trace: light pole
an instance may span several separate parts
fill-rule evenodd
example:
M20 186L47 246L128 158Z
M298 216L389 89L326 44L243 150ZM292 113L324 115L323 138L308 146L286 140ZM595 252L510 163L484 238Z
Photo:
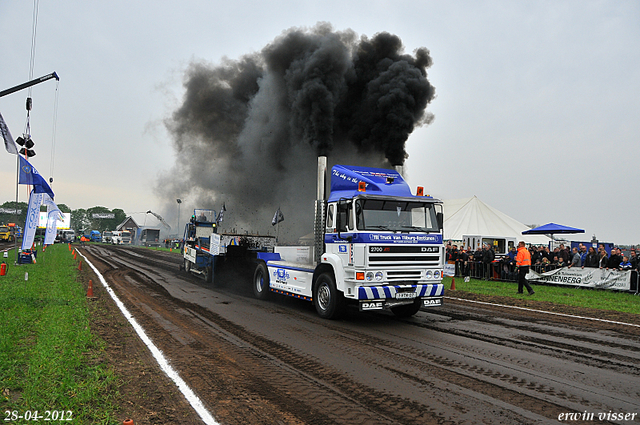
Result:
M182 202L180 198L176 199L178 206L178 216L176 230L177 236L179 239L179 227L180 209L180 205Z

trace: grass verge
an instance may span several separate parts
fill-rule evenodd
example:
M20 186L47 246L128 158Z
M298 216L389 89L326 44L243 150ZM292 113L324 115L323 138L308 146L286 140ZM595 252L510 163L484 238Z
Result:
M73 423L85 423L104 424L117 422L113 416L114 400L118 393L115 374L101 361L105 343L93 336L90 331L87 301L85 289L77 279L77 265L66 244L57 244L47 248L46 252L38 252L38 263L16 266L13 261L7 261L8 271L7 276L0 276L0 409L3 421L10 420L5 411L16 411L18 415L36 411L42 416L47 411L64 411L66 419L72 411Z
M634 314L640 314L640 297L626 292L618 291L545 285L531 284L535 291L533 297L526 294L516 294L518 284L514 282L488 281L473 279L466 283L462 277L455 277L455 286L457 291L463 291L482 295L529 299L537 301L543 301L570 306L615 311ZM451 287L452 277L447 277L442 281L447 289Z

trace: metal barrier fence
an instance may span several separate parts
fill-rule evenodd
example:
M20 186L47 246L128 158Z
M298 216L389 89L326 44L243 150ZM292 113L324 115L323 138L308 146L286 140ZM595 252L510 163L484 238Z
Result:
M518 282L518 273L516 269L515 262L501 260L497 260L488 264L481 262L470 261L464 262L458 260L455 264L455 277L468 277L480 280L490 280L512 282ZM640 292L640 281L638 272L633 270L631 274L631 287L637 296ZM560 267L551 264L547 265L532 265L531 270L542 273L559 268Z

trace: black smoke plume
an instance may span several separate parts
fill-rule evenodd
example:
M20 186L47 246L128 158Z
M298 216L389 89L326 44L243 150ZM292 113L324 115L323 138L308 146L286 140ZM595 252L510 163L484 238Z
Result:
M400 37L382 32L369 39L363 35L359 40L353 31L334 31L329 24L321 23L311 29L290 29L257 53L245 56L237 60L225 59L218 66L196 61L189 66L184 79L185 92L183 104L165 122L173 138L177 158L174 168L161 178L156 191L171 203L165 208L168 214L175 210L175 198L182 198L190 207L219 209L225 202L226 210L222 231L276 233L269 222L279 206L286 217L280 225L280 239L291 243L312 231L317 155L327 155L331 166L336 163L386 167L402 164L406 158L405 143L413 129L428 123L434 118L425 109L436 93L425 72L432 62L426 47L416 50L414 55L404 54ZM184 212L181 223L188 217Z

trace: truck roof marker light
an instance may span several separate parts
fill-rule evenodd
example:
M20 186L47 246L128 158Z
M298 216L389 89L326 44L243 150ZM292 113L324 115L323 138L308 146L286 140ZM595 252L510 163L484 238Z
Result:
M417 189L416 196L424 196L424 188L422 186L418 186Z
M365 278L365 273L363 272L356 272L356 280L364 280Z
M359 181L358 184L358 191L361 192L366 192L366 183L363 181Z

